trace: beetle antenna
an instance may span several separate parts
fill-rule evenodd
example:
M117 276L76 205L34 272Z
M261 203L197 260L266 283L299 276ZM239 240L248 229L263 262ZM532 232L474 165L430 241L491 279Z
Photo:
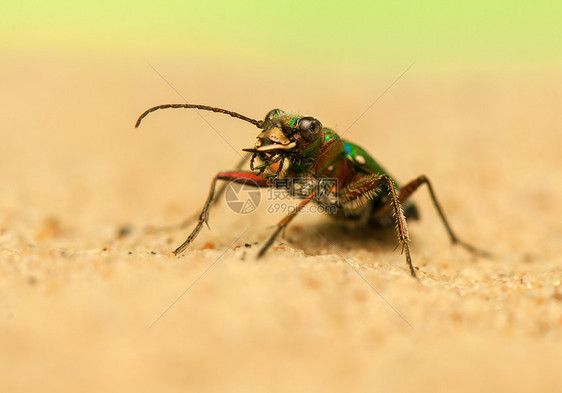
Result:
M142 121L146 116L152 112L163 109L178 108L190 108L211 111L226 114L239 119L249 122L253 124L258 128L262 128L263 121L255 120L235 112L215 107L208 106L204 105L190 104L163 104L151 108L142 113L135 124L135 128L138 128Z

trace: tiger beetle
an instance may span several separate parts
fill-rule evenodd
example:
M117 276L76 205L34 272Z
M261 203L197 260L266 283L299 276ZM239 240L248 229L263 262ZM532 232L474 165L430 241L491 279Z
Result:
M296 208L279 222L276 228L259 252L258 258L265 254L279 234L308 203L315 202L321 206L336 205L335 217L363 222L370 227L387 227L395 225L401 247L412 277L417 276L411 259L406 219L419 219L417 206L409 201L402 209L401 202L406 201L421 185L426 184L437 212L453 244L458 244L474 254L481 255L488 254L459 239L448 222L428 178L422 175L400 187L392 177L361 147L343 139L333 130L323 126L319 120L309 116L295 116L278 109L271 110L261 122L232 111L204 105L188 104L166 104L149 108L137 119L136 129L147 115L157 110L173 108L189 108L225 114L249 122L261 130L254 148L242 149L248 153L234 171L219 172L213 179L208 196L194 229L183 243L173 252L180 255L199 233L203 225L208 222L210 207L224 191L226 183L216 192L217 181L222 180L260 188L268 187L287 188L288 192L302 200ZM250 171L240 170L250 160Z

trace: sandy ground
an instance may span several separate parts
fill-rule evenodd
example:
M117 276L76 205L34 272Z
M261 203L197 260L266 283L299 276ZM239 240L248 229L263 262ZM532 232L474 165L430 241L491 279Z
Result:
M2 60L1 116L2 120L0 218L0 379L2 391L62 391L331 392L354 391L562 391L562 242L561 73L538 72L430 73L413 69L346 133L346 137L363 145L403 183L423 173L430 177L454 227L463 238L495 254L492 259L476 258L460 248L451 247L424 189L416 197L423 219L410 225L414 263L420 268L418 282L410 277L392 235L335 225L330 219L311 212L298 218L266 259L256 261L254 256L280 215L268 213L266 200L255 213L244 216L232 213L222 202L212 214L211 222L182 259L169 254L185 237L187 230L147 235L146 226L176 223L201 208L213 173L234 166L238 151L253 144L257 129L250 125L214 114L203 114L213 129L193 113L179 111L154 114L138 131L132 128L135 118L150 105L183 101L143 59L117 62L102 58L56 59L11 56ZM361 75L279 74L255 67L166 60L152 65L189 101L226 107L260 119L272 107L313 115L340 131L347 128L401 72Z

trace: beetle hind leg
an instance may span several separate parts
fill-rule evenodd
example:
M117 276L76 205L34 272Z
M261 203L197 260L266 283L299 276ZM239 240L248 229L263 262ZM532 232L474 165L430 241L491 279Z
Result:
M491 257L490 253L479 249L460 239L453 230L447 219L434 191L430 181L425 175L421 175L398 190L400 200L403 201L409 198L418 188L424 184L426 184L433 204L447 232L452 243L459 245L475 255L486 257ZM390 202L388 203L379 210L379 214L383 214L391 208Z

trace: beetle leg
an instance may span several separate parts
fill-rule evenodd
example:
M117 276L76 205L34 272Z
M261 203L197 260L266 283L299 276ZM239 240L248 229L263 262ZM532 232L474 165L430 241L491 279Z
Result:
M416 278L415 270L411 258L409 246L409 238L406 220L400 202L401 199L398 194L395 186L391 178L386 175L372 175L363 177L356 181L352 187L344 190L340 197L340 201L351 204L362 203L363 198L370 199L381 186L386 186L390 199L388 204L388 208L393 210L399 241L402 246L402 251L405 255L407 264L410 270L411 275Z
M184 220L179 223L174 224L166 226L150 227L146 228L146 232L151 233L163 232L167 232L184 229L194 221L198 220L198 212L184 219ZM252 155L248 153L243 156L243 157L236 166L234 170L237 171L241 170L247 163ZM216 193L212 203L213 205L216 204L224 193L228 184L222 184Z
M393 209L396 222L396 226L399 236L399 240L402 245L402 252L405 253L407 263L410 269L411 275L416 279L416 275L414 267L412 263L408 242L410 241L407 228L406 220L400 203L400 199L397 194L396 189L392 180L389 176L385 175L381 177L382 181L386 182Z
M432 201L445 228L453 244L458 244L473 254L486 257L490 257L490 253L480 250L473 246L459 239L452 229L437 198L429 179L425 175L421 175L404 186L399 189L399 198L403 201L410 197L421 185L426 184L428 188ZM388 204L382 207L379 211L385 211L389 206Z
M212 182L208 196L199 218L196 226L187 238L173 253L177 255L184 251L187 246L194 240L202 228L203 224L207 223L209 216L209 209L214 200L216 184L218 180L229 180L229 181L252 186L263 187L267 187L271 185L270 181L251 172L220 172L215 177Z
M291 213L286 216L277 224L277 228L264 245L259 252L257 257L260 258L265 254L281 231L283 231L290 222L314 197L315 191L314 191L305 198L305 199L301 201L297 207Z
M428 188L432 201L440 217L442 222L446 229L453 244L458 244L473 254L487 257L491 257L490 253L479 249L459 239L452 229L437 198L429 179L425 175L421 175L400 189L400 195L401 199L407 198L422 185L426 184Z

